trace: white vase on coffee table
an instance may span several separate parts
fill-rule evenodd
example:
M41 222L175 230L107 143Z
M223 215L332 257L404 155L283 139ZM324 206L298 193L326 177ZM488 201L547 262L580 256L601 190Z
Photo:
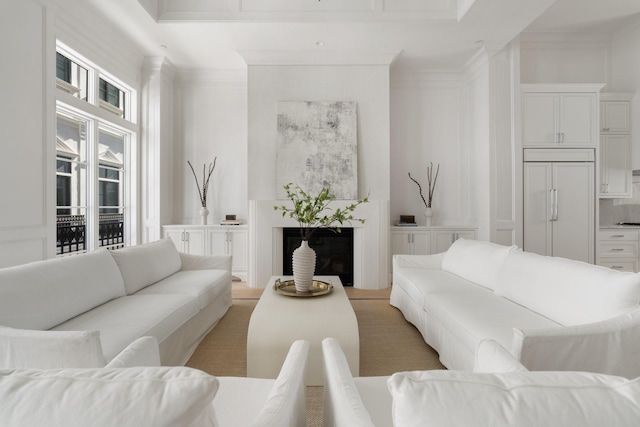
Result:
M301 245L293 251L292 261L294 284L297 292L303 293L310 292L313 281L314 271L315 273L316 253L309 245L307 240L302 240Z

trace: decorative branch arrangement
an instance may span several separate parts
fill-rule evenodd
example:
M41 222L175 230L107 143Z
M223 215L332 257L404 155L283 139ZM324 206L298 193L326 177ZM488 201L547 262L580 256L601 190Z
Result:
M410 171L408 174L409 178L418 186L420 195L426 208L432 208L432 203L433 195L437 181L440 167L438 163L434 178L433 173L434 169L432 161L427 168L428 188L428 200L425 200L422 189L421 184L415 179L411 176Z
M297 185L290 183L283 186L289 199L293 202L293 208L289 208L283 205L279 206L274 206L274 210L282 210L282 217L288 216L298 222L300 227L302 239L308 241L313 233L318 228L329 228L339 233L341 230L335 223L341 225L345 222L350 224L353 220L364 224L366 220L353 217L353 212L358 205L369 202L368 196L363 199L358 200L342 209L338 208L334 210L328 207L331 201L335 200L335 196L329 192L329 188L324 187L316 197L312 196L305 192ZM332 212L328 214L322 214L327 210Z
M205 164L203 165L202 186L200 184L192 164L188 160L187 162L190 167L197 185L198 193L201 203L202 207L207 208L207 197L208 189L211 177L217 161L217 157L215 157L213 163L210 163L207 170L207 165Z

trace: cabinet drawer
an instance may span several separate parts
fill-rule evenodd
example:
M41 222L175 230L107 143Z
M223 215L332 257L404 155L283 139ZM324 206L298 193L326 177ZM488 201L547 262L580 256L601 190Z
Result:
M633 257L637 256L637 242L631 241L609 242L611 241L601 241L599 247L600 247L600 251L599 255L602 257L617 257L626 256Z
M599 260L598 265L604 266L618 271L633 272L637 272L637 261L630 259L626 259L624 260Z
M628 240L638 241L638 230L600 230L599 239L601 241L609 240L611 241Z

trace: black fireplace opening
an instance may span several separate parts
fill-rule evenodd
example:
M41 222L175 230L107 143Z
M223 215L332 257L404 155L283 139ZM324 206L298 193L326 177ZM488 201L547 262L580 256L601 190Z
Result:
M339 233L331 229L320 228L315 230L309 242L309 246L315 250L316 254L316 262L315 275L335 275L339 276L343 286L353 286L353 263L354 259L353 238L353 228L341 228L341 232ZM299 247L302 241L299 228L283 228L283 275L292 275L292 257L293 251Z

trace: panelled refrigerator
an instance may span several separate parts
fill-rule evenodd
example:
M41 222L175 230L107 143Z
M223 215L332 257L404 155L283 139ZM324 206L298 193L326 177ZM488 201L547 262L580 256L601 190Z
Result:
M528 252L577 260L592 263L595 259L595 183L595 153L593 149L524 149L523 199L524 205L524 234L523 249Z

